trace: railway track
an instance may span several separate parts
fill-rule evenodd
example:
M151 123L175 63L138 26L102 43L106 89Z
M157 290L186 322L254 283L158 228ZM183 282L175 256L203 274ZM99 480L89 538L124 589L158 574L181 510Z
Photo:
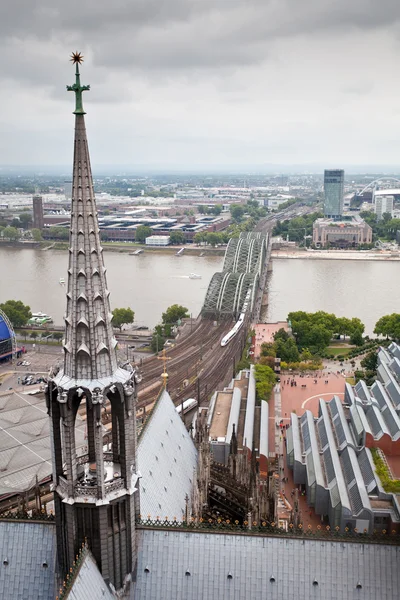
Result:
M210 349L208 353L204 355L200 363L197 363L195 371L188 384L184 385L186 374L184 365L179 369L174 379L169 379L168 386L171 397L176 405L191 397L195 397L199 399L199 405L207 405L214 391L226 385L231 379L234 373L234 364L240 358L245 341L246 333L245 327L242 332L235 338L224 348L220 346L220 338L218 335L217 345Z
M214 369L220 363L219 354L225 355L224 349L220 345L220 340L232 324L226 321L214 326L211 321L203 320L197 329L189 336L169 352L167 354L167 361L168 387L173 398L178 403L192 393L197 392L197 379L202 377L204 373ZM162 362L155 357L143 364L143 380L138 395L138 409L154 401L162 387L161 376L163 368ZM153 386L158 380L159 386ZM150 365L150 372L146 367Z

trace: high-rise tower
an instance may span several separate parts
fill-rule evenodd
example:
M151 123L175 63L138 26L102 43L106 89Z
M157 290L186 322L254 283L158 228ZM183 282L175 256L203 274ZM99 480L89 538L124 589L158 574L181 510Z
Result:
M90 86L81 86L79 68L83 57L76 52L71 59L76 66L76 83L66 88L75 93L75 132L67 297L65 320L64 357L62 367L51 374L47 391L47 403L50 416L52 445L53 475L58 549L58 562L62 575L69 570L82 543L86 539L104 579L120 590L128 580L134 568L136 558L135 543L135 517L139 511L138 494L136 488L136 391L137 375L130 365L122 369L117 363L116 344L113 332L105 269L102 252L85 125L82 94ZM87 426L87 447L83 453L77 453L75 443L75 425L78 409L84 403ZM112 442L105 444L102 416L106 402L111 408Z
M344 170L337 169L333 170L325 170L324 175L324 193L325 197L324 202L324 216L331 218L339 218L343 213L344 180Z

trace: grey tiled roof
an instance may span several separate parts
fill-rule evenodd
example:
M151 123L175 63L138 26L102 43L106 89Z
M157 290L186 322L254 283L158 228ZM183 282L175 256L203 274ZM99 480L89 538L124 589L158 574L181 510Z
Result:
M66 597L69 600L112 600L114 597L109 590L103 578L91 553L88 552L83 561L76 576L72 587Z
M55 598L55 557L56 551L55 528L54 524L15 521L15 522L0 521L0 599L5 600L49 600Z
M31 488L36 483L36 476L39 481L50 475L52 471L51 456L50 423L43 394L32 395L15 392L0 393L0 463L2 467L0 474L0 494L21 492ZM76 441L77 449L85 444L84 436L85 423L78 414L76 422Z
M397 599L400 586L400 548L390 546L266 537L153 530L141 530L140 536L135 600L313 600L376 600L376 598ZM358 582L362 585L362 589L355 589ZM270 582L271 575L275 578L275 582ZM312 585L315 579L319 585Z
M138 467L142 476L140 483L140 512L146 518L149 514L154 518L158 516L171 519L175 517L181 520L185 510L185 498L186 494L191 497L192 484L197 463L197 451L168 393L164 391L155 406L147 424L139 438L138 449Z

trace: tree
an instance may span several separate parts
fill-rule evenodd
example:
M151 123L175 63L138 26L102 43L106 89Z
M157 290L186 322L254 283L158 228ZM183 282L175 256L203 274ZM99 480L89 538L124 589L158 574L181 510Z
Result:
M174 304L167 308L167 309L162 315L162 322L165 326L166 324L170 325L174 325L178 323L181 319L189 317L188 310L187 308L177 304Z
M337 319L337 332L339 335L339 337L349 335L351 331L351 320L345 317L342 317Z
M12 226L8 226L4 228L3 233L3 238L9 239L10 240L15 241L19 239L20 235L17 228Z
M166 339L164 334L162 325L157 325L154 330L154 331L151 342L151 348L153 352L157 353L162 349L163 349Z
M27 212L22 212L19 216L20 223L22 228L27 229L29 228L29 226L32 222L32 217L31 213Z
M198 212L201 214L206 214L207 210L207 207L203 205L199 205L198 208Z
M34 241L38 242L43 240L43 237L40 229L34 228L31 231Z
M274 335L274 341L281 340L284 342L286 342L290 337L289 333L283 328L280 328Z
M338 318L333 314L320 311L313 313L307 313L303 311L289 313L288 319L291 323L293 333L300 351L305 348L309 348L313 354L323 352L326 347L334 335L350 335L350 339L354 344L363 345L362 333L364 332L364 324L357 318L348 319L346 318Z
M141 225L137 227L135 234L135 241L139 243L144 243L146 238L150 236L151 236L152 232L151 228L149 226Z
M238 222L242 220L244 213L245 215L245 210L246 210L244 206L239 204L232 204L230 207L230 212L233 219L233 220Z
M332 337L332 331L328 329L322 324L318 324L311 327L308 337L308 345L311 351L316 354L321 354L329 344Z
M364 324L363 324L359 318L352 318L350 321L350 335L355 332L358 331L362 334L364 332L365 328Z
M195 244L200 244L204 242L205 240L205 234L200 232L199 232L194 235L194 239L193 240Z
M377 366L378 362L378 355L376 351L370 351L361 361L361 366L365 369L371 371L376 371Z
M215 204L211 209L211 213L217 216L221 214L222 210L222 205L218 204Z
M117 308L113 310L112 315L112 322L114 327L118 327L122 332L122 326L125 324L129 324L133 323L135 314L130 307L126 308Z
M278 338L275 342L276 350L276 355L286 362L298 362L299 358L299 352L295 340L292 338L288 338L285 342L282 338Z
M273 369L275 365L275 358L272 356L261 356L259 362L259 364L264 365L266 365L272 368Z
M185 237L183 232L181 231L173 231L169 233L170 237L170 243L173 244L177 244L181 245L182 244L185 242Z
M261 356L264 357L276 357L276 347L274 343L269 343L265 342L261 344Z
M276 380L276 376L273 370L268 365L257 364L254 369L255 373L256 389L258 399L268 401L272 390L275 384Z
M4 303L0 304L0 308L7 316L11 322L14 328L23 327L32 316L31 310L29 306L25 305L20 301L13 300L9 300Z
M379 335L383 335L392 339L396 340L400 340L400 314L396 313L392 313L392 314L381 317L377 322L375 326L374 333Z
M357 346L361 346L364 344L364 340L361 331L358 329L354 329L356 330L353 330L350 336L350 343L355 345Z
M58 342L60 342L63 337L64 334L60 332L54 332L53 334L53 338Z
M32 331L30 334L30 338L31 338L35 341L37 339L38 335L39 334L35 331Z
M301 353L299 358L300 358L301 361L310 361L312 358L312 354L309 350L308 348L304 348Z
M206 242L214 247L218 244L222 242L222 238L220 234L215 232L209 232L205 234L205 238Z
M47 238L61 240L68 240L69 238L69 231L67 228L54 226L45 230L45 237Z

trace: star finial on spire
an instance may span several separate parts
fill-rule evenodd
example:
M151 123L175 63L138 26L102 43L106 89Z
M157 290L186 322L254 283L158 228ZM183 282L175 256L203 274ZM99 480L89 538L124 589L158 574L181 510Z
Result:
M79 63L77 64L82 64L83 60L84 62L84 58L83 56L80 52L76 51L71 54L71 56L70 61L74 64Z

